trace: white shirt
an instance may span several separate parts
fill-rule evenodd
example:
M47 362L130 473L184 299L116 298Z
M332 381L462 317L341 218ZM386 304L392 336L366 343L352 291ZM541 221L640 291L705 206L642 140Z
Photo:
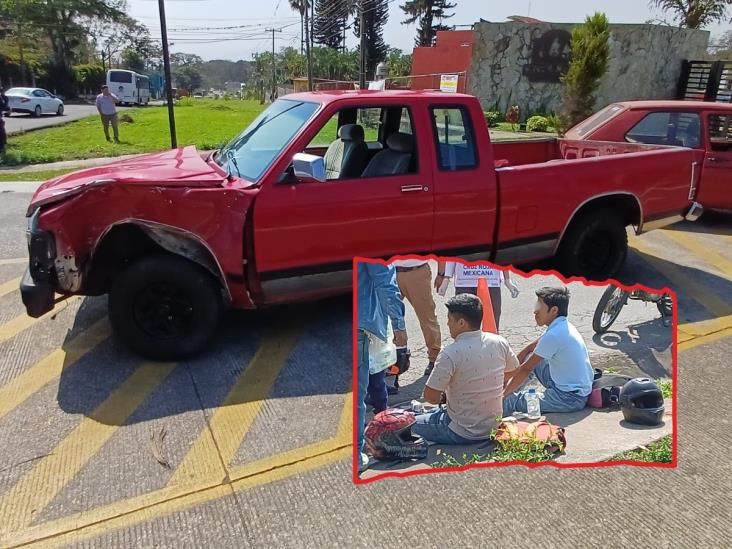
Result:
M478 286L478 279L482 277L487 279L488 287L500 287L504 279L502 270L492 268L486 265L467 266L461 263L453 262L447 262L445 270L445 276L451 277L455 288L474 288Z
M396 260L392 262L392 265L396 267L418 267L428 263L428 260L421 260L407 259L405 260Z
M115 95L110 93L110 95L106 96L103 94L99 94L96 98L96 105L101 114L106 115L112 115L116 113L116 103L118 99Z

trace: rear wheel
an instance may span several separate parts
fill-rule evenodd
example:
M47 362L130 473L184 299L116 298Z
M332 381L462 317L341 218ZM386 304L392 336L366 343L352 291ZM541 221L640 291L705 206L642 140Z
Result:
M33 115L35 117L40 117L42 114L42 109L40 105L37 105L34 110Z
M614 286L609 286L605 291L599 301L594 314L592 324L593 330L598 334L606 332L618 317L620 312L627 301L629 294L630 293Z
M602 281L615 277L622 267L627 256L627 235L624 222L619 216L609 211L602 210L586 212L573 220L560 245L558 254L559 270L566 276L581 276L591 280Z
M111 322L116 334L134 351L147 358L158 360L177 360L200 352L211 339L217 326L222 307L218 281L208 272L191 261L172 255L156 255L144 259L130 266L117 277L110 292L109 313Z

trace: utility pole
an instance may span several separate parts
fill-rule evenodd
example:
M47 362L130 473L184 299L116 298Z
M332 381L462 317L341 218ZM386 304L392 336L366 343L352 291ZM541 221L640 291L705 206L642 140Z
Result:
M305 34L305 41L307 64L308 91L313 91L312 64L310 41L309 33L310 35L308 16L308 7L305 3L304 13L305 19L304 18Z
M277 94L276 73L275 47L275 32L282 32L282 29L270 28L272 29L265 29L266 32L272 31L272 88L271 99L273 103Z
M360 30L360 62L359 85L360 89L366 89L366 42L367 44L365 28L365 13L364 9L365 5L365 0L360 0L359 26Z
M177 148L177 143L173 100L172 87L172 79L169 54L169 47L167 33L167 29L164 5L164 0L158 0L160 17L163 57L164 65L166 93L171 143L173 149Z

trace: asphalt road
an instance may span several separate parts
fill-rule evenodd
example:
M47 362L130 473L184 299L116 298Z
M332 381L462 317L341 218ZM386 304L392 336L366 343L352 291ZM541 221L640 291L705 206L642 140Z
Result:
M351 303L348 297L312 304L228 315L209 353L178 364L145 363L110 338L104 298L69 300L41 320L25 317L16 287L24 266L26 193L8 193L0 201L0 546L157 547L201 546L224 547L380 546L401 548L419 545L577 547L727 547L732 541L726 515L732 501L732 461L727 457L732 438L729 432L732 336L732 216L712 216L697 225L684 224L635 239L623 277L655 287L668 285L679 291L679 467L675 470L625 467L558 470L551 468L496 468L380 481L363 487L352 484L351 449ZM597 358L643 371L652 367L667 368L667 347L637 356L633 351L659 329L656 309L634 303L620 314L617 345L591 344ZM519 281L523 293L514 301L504 292L504 325L517 346L537 333L526 313L537 279ZM573 305L579 318L586 320L599 289L577 289ZM420 366L419 334L412 331L416 367Z
M11 117L5 117L4 120L6 128L6 132L10 135L30 130L53 126L84 118L88 116L96 114L96 109L94 105L84 105L66 104L64 107L65 111L63 116L50 115L45 114L38 118L35 118L29 114L13 113ZM124 109L124 107L119 107L119 109Z

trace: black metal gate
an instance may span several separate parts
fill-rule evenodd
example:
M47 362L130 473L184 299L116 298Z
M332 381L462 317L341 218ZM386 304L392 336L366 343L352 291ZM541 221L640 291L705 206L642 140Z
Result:
M716 102L732 102L732 61L684 61L677 97L682 100L696 100Z

